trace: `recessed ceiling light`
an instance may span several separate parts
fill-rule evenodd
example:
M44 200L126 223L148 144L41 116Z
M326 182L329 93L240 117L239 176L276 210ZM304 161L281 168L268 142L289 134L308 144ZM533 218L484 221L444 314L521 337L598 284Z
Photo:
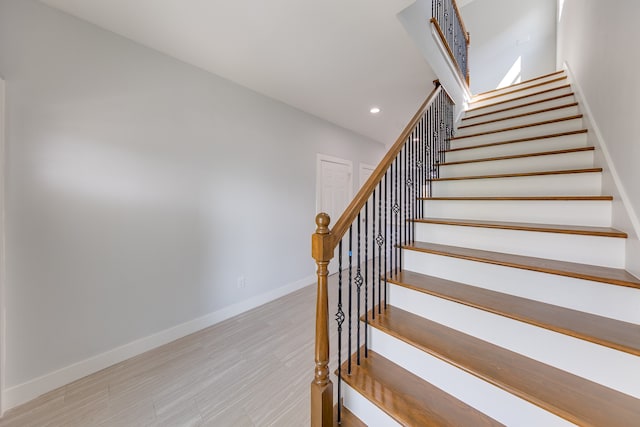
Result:
M370 113L372 114L376 114L380 113L381 109L378 107L373 107L370 109Z

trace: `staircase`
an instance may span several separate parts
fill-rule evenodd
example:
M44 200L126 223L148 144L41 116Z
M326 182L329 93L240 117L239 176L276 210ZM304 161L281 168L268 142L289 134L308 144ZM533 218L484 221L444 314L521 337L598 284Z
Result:
M369 315L369 355L347 375L345 363L341 374L345 412L342 425L467 426L640 426L640 280L625 271L625 232L611 228L612 197L602 194L602 169L594 166L594 146L590 146L582 115L564 71L558 72L508 87L475 96L456 132L429 197L423 199L425 216L414 221L415 241L403 243L403 270L388 279L388 308L372 320Z

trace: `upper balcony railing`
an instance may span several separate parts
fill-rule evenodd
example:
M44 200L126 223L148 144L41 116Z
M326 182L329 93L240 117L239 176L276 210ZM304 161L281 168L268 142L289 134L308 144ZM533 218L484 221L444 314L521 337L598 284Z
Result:
M466 29L455 0L433 0L432 5L432 15L431 22L435 27L451 59L458 69L463 80L469 85L469 73L468 56L470 37Z

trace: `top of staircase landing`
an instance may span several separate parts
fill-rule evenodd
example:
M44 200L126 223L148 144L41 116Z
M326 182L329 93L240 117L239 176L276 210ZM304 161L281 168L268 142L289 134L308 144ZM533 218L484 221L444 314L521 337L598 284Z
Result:
M495 90L497 91L501 90L503 92L492 94L488 94L479 99L471 99L471 104L477 102L481 102L499 97L511 95L522 91L539 87L552 83L557 83L568 79L565 75L554 79L542 82L529 85L530 86L518 87L510 86ZM481 95L476 95L476 98L479 96Z
M543 75L530 79L525 80L511 85L500 88L493 89L488 91L478 93L472 96L474 97L478 97L486 95L513 87L515 87L529 83L537 80L541 80L550 77L564 73L564 70L561 70Z
M570 84L565 85L547 89L543 90L529 94L521 96L498 101L477 107L468 108L467 112L473 112L481 110L498 105L515 101L523 100L524 99L557 91L570 88Z

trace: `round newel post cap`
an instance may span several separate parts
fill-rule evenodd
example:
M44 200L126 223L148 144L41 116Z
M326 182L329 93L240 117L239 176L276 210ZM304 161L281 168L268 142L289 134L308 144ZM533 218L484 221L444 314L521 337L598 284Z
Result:
M318 214L317 215L315 219L315 220L317 227L316 233L321 234L327 234L329 233L329 229L330 219L329 215L323 212Z

